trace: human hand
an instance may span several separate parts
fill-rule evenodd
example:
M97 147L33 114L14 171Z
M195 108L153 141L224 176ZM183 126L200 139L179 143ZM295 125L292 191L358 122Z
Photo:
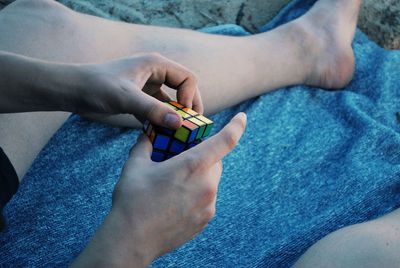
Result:
M214 215L217 189L222 171L222 164L221 159L234 148L244 131L246 123L246 115L242 113L237 115L217 134L191 149L181 154L163 162L152 162L150 158L152 150L152 145L146 136L142 135L131 151L120 178L113 193L113 202L111 212L88 246L74 264L79 267L144 267L150 264L155 258L180 246L202 230Z
M155 124L174 129L180 127L182 119L176 112L164 105L161 101L170 101L169 96L161 89L162 84L177 90L177 100L184 105L202 113L203 107L195 76L182 66L157 54L144 54L128 58L115 60L99 64L67 64L40 60L6 52L0 51L0 66L6 66L0 70L0 87L5 88L0 93L0 113L40 111L65 111L78 113L89 117L96 118L98 114L108 115L127 114L135 115L141 122L146 119Z
M176 89L178 102L201 113L203 112L203 107L197 83L196 77L188 70L179 64L157 54L144 54L128 58L115 60L100 64L92 64L80 65L82 85L78 85L76 112L87 115L93 113L118 114L134 114L140 121L148 120L157 125L175 129L181 126L182 119L176 112L164 105L161 101L167 101L171 100L167 93L162 89L162 84L171 88Z
M143 238L141 246L145 248L151 259L170 251L181 245L203 229L215 213L216 194L222 170L222 164L221 159L233 149L244 131L246 118L244 114L239 114L222 130L214 136L193 148L169 160L159 163L151 161L152 146L147 137L142 136L132 150L123 170L121 178L114 190L113 207L126 217L125 219L129 226L135 226L140 233L135 236Z

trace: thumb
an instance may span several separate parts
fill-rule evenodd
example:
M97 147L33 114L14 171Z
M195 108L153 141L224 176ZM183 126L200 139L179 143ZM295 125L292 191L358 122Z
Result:
M176 129L180 127L182 123L182 117L172 109L168 107L162 102L151 96L141 91L133 91L131 98L129 102L129 109L133 115L139 119L142 123L147 120L151 122L152 124L165 127L171 129Z
M161 126L172 129L178 129L182 124L182 119L180 115L175 111L167 106L162 102L150 96L146 95L147 98L151 99L147 104L146 102L147 107L145 115L146 119L155 125Z
M150 159L152 152L152 145L149 139L146 135L142 134L141 134L138 139L136 144L132 147L129 153L129 157L127 162L129 162L134 161L139 159L146 160L150 160Z

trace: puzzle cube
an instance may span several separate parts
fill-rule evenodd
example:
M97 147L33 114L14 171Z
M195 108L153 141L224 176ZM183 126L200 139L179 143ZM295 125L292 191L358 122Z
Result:
M143 131L148 135L153 146L152 160L158 162L166 160L190 148L195 146L201 142L203 138L207 137L210 133L213 126L213 121L201 115L189 108L183 106L177 102L171 101L164 104L176 111L181 116L183 120L182 126L176 130L172 130L159 126L152 125L147 120L143 127Z

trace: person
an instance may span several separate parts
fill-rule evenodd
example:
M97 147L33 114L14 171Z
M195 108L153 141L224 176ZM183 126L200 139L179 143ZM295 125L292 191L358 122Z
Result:
M303 84L331 89L343 88L351 79L354 71L354 56L351 46L361 0L319 0L305 16L268 32L246 37L234 37L211 35L188 30L129 24L79 14L51 0L18 0L0 12L0 66L8 66L0 69L0 143L4 151L3 164L16 170L7 174L12 177L22 179L36 155L72 112L97 120L121 126L140 127L140 121L147 119L154 123L173 128L178 128L182 120L159 102L170 98L171 88L176 90L176 97L179 102L200 112L212 114L243 101L284 86ZM111 211L87 246L73 264L74 267L97 266L121 266L146 267L157 257L181 245L202 230L214 214L218 184L222 169L221 160L237 143L245 128L246 118L244 114L239 114L217 134L198 146L168 161L157 163L150 161L151 145L148 139L142 135L132 150L114 191ZM396 240L394 224L400 213L396 211L377 220L344 228L324 238L308 250L296 265L300 267L344 267L364 267L368 255L374 253L376 263L388 267L399 263L398 246L383 249L382 244L389 239ZM376 227L384 231L374 233ZM360 249L353 251L354 244Z

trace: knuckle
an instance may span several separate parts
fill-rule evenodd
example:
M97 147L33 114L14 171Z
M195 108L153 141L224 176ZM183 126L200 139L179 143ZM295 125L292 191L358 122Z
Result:
M190 76L193 81L193 83L197 86L199 84L197 75L191 72L190 71Z
M206 187L204 190L203 195L204 201L208 203L212 202L215 198L217 193L217 189L214 187L210 185L211 186Z
M139 66L142 69L146 69L150 68L150 69L154 68L154 65L159 65L162 60L163 57L158 53L156 52L152 52L150 53L145 53L138 56L135 58L138 60Z
M196 75L191 71L185 68L185 69L187 73L187 78L192 81L192 83L196 85L198 84L198 80Z
M149 53L144 56L144 62L143 62L145 69L149 70L150 73L155 74L164 74L168 68L168 60L160 54L157 52L151 52L153 53Z
M157 116L159 112L158 111L158 105L156 103L152 103L148 105L147 105L144 112L146 119L148 119L152 121L156 120L160 118L161 117Z
M204 167L204 162L200 160L200 159L195 156L191 156L193 155L187 157L186 164L187 168L190 173L194 173L198 171L203 169Z
M204 220L207 222L212 219L215 215L216 211L215 206L214 206L207 208L204 212Z
M217 167L219 171L222 171L223 169L223 164L221 160L220 159L217 163Z
M149 55L150 55L157 58L161 58L163 56L158 52L150 52Z
M229 149L233 149L236 145L238 141L238 140L237 136L233 130L228 130L230 131L227 131L224 137L225 142Z
M162 55L160 53L156 52L150 52L152 53L148 53L146 56L150 62L159 62L163 60L164 59Z
M194 89L196 89L193 91L198 91L198 79L196 75L192 72L185 68L186 76L185 82L189 85Z

